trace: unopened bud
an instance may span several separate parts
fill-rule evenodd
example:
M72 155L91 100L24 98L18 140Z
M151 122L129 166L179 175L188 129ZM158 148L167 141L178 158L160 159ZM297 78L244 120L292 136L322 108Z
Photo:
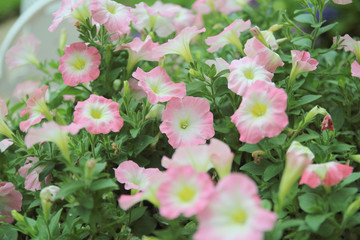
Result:
M124 96L129 97L130 97L130 93L131 95L130 91L129 82L128 81L124 81L124 87L123 88Z
M330 115L328 114L327 114L324 119L322 123L322 126L321 131L327 130L334 131L334 129L332 119Z
M59 187L52 185L51 185L42 189L40 193L40 198L42 202L54 202L55 200L56 195L60 189Z
M307 114L305 118L304 123L305 126L313 120L313 119L316 115L320 114L324 116L328 115L328 112L324 108L317 106L316 106L310 110Z
M254 26L256 27L250 28L250 33L255 37L262 43L266 46L268 46L268 45L263 35L258 26Z
M351 154L350 159L359 163L360 163L360 154L355 154L357 155L352 155Z
M353 216L359 209L360 207L360 198L358 198L358 199L351 203L346 210L344 214L344 219L346 220Z
M164 111L165 107L164 105L160 104L156 104L152 106L149 112L146 116L146 119L157 118L159 120L160 120Z
M193 69L190 69L189 72L189 74L195 78L202 79L202 77L201 73L200 73L197 71Z
M120 89L121 81L120 79L116 79L117 80L114 80L113 84L113 88L116 92L117 91Z
M276 25L272 25L268 30L272 32L278 31L278 30L282 29L284 25L282 24L274 24Z
M90 159L86 162L85 169L85 179L88 180L92 179L92 174L93 176L94 169L97 163L94 159L90 158L92 159Z
M13 217L17 222L21 223L25 223L25 219L24 216L19 213L15 210L12 210L11 213Z
M60 30L62 31L61 32L59 42L59 47L60 51L64 51L63 50L66 44L68 33L66 29L64 28Z

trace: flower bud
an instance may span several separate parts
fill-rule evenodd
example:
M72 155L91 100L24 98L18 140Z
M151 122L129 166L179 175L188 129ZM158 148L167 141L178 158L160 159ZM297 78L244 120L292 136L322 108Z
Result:
M201 73L200 73L194 69L191 68L189 71L189 73L192 77L200 79L202 79L202 77Z
M334 131L333 123L332 120L331 116L328 114L327 114L324 119L322 123L322 127L321 131L327 130Z
M59 187L52 185L51 185L42 189L40 193L41 204L43 209L44 217L45 221L47 222L49 218L52 205L55 201L56 194L57 194L60 189Z
M120 89L121 81L120 79L116 79L117 80L114 80L113 84L113 88L116 92L117 91Z
M344 214L344 221L345 221L354 215L360 208L360 198L358 198L358 199L351 203L346 210Z
M328 115L328 112L324 108L317 106L316 106L312 108L307 114L304 120L304 124L303 128L304 127L311 122L316 115L320 114L324 116Z
M263 35L258 26L254 26L256 27L250 28L250 33L255 37L263 44L266 46L268 46L268 45Z
M91 159L90 159L86 162L85 169L85 180L91 180L92 178L92 174L93 176L94 169L97 163L92 157Z
M162 115L164 111L165 107L163 104L154 104L156 105L152 105L150 110L148 114L146 115L146 119L157 118L155 119L161 120Z
M60 30L62 31L61 32L59 42L59 50L63 52L63 50L66 44L68 33L66 29L64 28Z
M130 93L131 95L130 91L129 82L128 81L124 81L124 85L123 90L125 98L126 97L130 97Z
M278 31L278 30L282 29L284 25L282 24L274 24L276 25L272 25L268 30L272 32Z

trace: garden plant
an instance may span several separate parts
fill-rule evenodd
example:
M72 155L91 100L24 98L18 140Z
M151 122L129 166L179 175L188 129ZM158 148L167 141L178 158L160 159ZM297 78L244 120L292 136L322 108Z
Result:
M61 7L53 13L54 19L49 25L50 33L65 24L77 29L80 41L67 43L67 33L63 29L58 46L59 58L39 62L36 51L44 40L32 35L23 35L7 52L6 61L10 70L29 63L44 75L36 81L25 80L15 89L12 100L0 99L0 239L77 240L86 239L171 240L192 239L199 240L360 239L359 151L360 145L360 43L354 35L333 33L341 18L329 21L324 14L328 7L339 8L357 3L347 0L298 0L296 11L277 11L271 0L200 0L186 2L183 6L173 3L157 1L151 4L142 2L130 7L112 0L62 0Z

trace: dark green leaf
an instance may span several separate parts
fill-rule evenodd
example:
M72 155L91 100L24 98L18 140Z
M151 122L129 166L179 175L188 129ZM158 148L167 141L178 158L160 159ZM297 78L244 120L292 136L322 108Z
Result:
M92 191L97 191L107 189L117 189L118 187L116 183L111 179L99 179L101 180L97 180L91 184L90 189Z
M278 174L283 170L283 165L281 164L274 164L272 165L271 165L265 169L263 177L264 181L266 181L266 182Z
M305 216L305 221L311 229L315 232L317 232L320 226L326 219L332 215L332 213L328 213L326 214L312 215L310 214Z

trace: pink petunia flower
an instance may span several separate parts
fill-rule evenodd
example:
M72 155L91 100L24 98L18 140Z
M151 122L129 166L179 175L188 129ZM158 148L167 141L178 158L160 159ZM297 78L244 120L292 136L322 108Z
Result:
M356 59L351 65L351 72L353 77L355 77L360 78L360 65L357 61Z
M342 42L339 48L344 48L345 51L350 51L354 53L356 57L357 60L360 61L360 41L357 41L352 38L347 34L341 37L340 36L340 41L342 41ZM336 39L337 38L334 38L334 42Z
M249 57L253 58L257 57L258 59L258 64L263 65L265 66L266 70L270 71L271 72L275 72L276 68L284 65L279 55L272 51L264 45L257 39L253 37L246 42L244 50L245 54Z
M144 191L151 183L151 179L155 177L156 177L157 174L161 174L160 170L156 168L147 168L147 169L140 167L134 162L130 160L121 163L116 170L114 167L115 175L115 176L120 183L125 184L125 189L128 190L132 189Z
M19 100L26 100L26 98L32 94L35 90L36 89L40 87L41 82L39 81L24 81L26 82L19 83L16 87L13 93L13 97Z
M315 70L317 65L318 65L318 61L312 58L310 58L310 53L305 51L303 51L291 50L292 62L292 67L290 75L289 85L291 86L297 75L303 72L306 72Z
M19 116L23 117L27 114L29 114L29 116L28 120L27 120L20 122L20 130L24 132L26 132L29 128L29 127L41 122L40 121L44 118L47 118L48 120L52 120L52 116L48 107L46 103L46 94L48 89L48 85L43 85L40 89L35 89L33 93L29 98L26 103L26 109L21 112Z
M22 202L22 198L23 198L20 192L15 190L15 186L10 182L0 182L0 215L8 216L1 220L0 221L4 221L10 224L14 220L11 214L11 211L14 210L21 211Z
M138 100L139 100L147 96L146 92L143 89L143 88L138 85L138 83L139 81L133 78L130 78L128 81L129 88L130 92L129 91L130 96ZM124 94L124 89L121 90L122 94Z
M95 21L101 24L104 24L105 28L111 33L116 33L121 36L125 35L130 33L130 21L136 22L137 18L131 13L130 8L114 1L110 0L93 0L90 5L91 14Z
M239 39L241 33L250 28L251 23L250 20L245 21L245 22L241 19L237 19L231 24L225 28L222 32L215 36L209 37L205 40L206 44L210 46L211 47L206 50L211 53L218 51L221 47L222 48L226 45L231 43L234 45L243 53L243 46Z
M205 28L199 30L197 27L185 27L174 39L170 39L168 42L161 45L156 49L159 53L160 54L165 55L170 54L174 54L181 55L188 63L193 62L193 60L190 49L190 41L197 35L202 32L205 32Z
M165 179L161 184L157 192L157 196L159 201L160 207L159 211L161 215L169 219L173 219L182 214L186 217L189 217L199 213L201 211L207 206L209 197L214 193L214 185L210 177L207 173L196 172L191 166L182 166L180 167L172 167L167 170Z
M149 35L148 35L144 41L143 40L142 42L140 38L135 38L132 42L118 46L115 50L127 49L129 54L127 66L127 72L130 73L135 65L140 61L144 60L145 61L159 61L162 56L158 52L154 51L159 44L158 43L154 43Z
M54 13L53 14L54 19L53 19L52 23L48 29L51 33L52 32L57 29L60 23L66 19L73 18L84 23L86 19L90 17L89 5L91 1L92 0L62 0L60 8Z
M91 95L87 100L78 102L75 107L74 118L73 122L84 127L89 132L95 134L100 134L98 133L107 134L111 131L114 132L119 132L123 125L123 120L119 113L119 104L109 99L103 98L105 97L95 95Z
M215 133L213 125L213 115L210 111L210 105L208 101L204 99L196 97L184 97L183 99L173 98L168 102L162 117L163 122L160 126L160 131L166 134L169 139L169 144L174 148L185 146L194 146L200 144L204 144L207 140L214 136Z
M5 139L1 141L0 142L0 152L3 152L12 145L13 145L14 142L10 139Z
M0 97L0 134L4 135L9 138L13 138L14 134L9 128L6 122L5 121L5 117L8 113L8 111L7 106L5 101Z
M265 67L257 63L257 58L253 59L254 58L245 57L238 60L233 60L230 65L229 70L230 68L230 74L228 78L228 86L230 90L241 96L243 96L249 87L258 80L263 81L272 85L274 84L271 81L273 74L265 69Z
M280 207L281 207L287 194L292 186L300 177L308 166L312 163L314 156L310 149L302 145L298 141L293 141L287 151L286 156L286 161L285 168L281 180L278 193L279 203Z
M259 196L257 187L253 180L241 173L233 173L220 180L216 187L216 192L209 198L209 203L204 210L197 215L199 223L198 229L194 236L194 240L216 240L220 239L235 240L242 239L261 240L264 236L264 232L269 231L273 228L276 222L277 218L276 214L261 207L261 200Z
M279 135L288 123L288 117L285 112L287 105L287 96L284 90L270 85L263 81L257 81L248 88L238 109L231 117L231 121L235 124L240 134L240 141L252 144L258 143L261 140L266 137L270 138Z
M70 45L69 47L65 48L65 55L60 58L60 63L59 70L61 73L64 80L64 84L71 86L76 86L80 83L86 83L97 79L100 73L99 67L101 60L101 55L95 47L88 47L85 43L81 42L77 42Z
M315 188L320 185L331 186L337 184L342 180L350 176L353 171L353 167L335 162L326 162L328 163L316 164L311 164L307 167L303 173L301 178L299 184L305 184L311 187L311 188Z
M25 186L24 188L30 191L41 190L41 185L39 179L39 175L43 170L45 167L45 165L40 165L33 169L29 172L30 168L32 168L34 164L38 162L39 160L38 158L34 157L27 157L26 161L24 166L19 168L18 172L21 177L25 178ZM44 178L46 186L47 185L51 184L50 183L51 176L49 175L47 176Z
M214 6L207 3L210 2L211 4L211 1L207 0L196 0L194 4L193 2L192 9L198 14L203 15L208 14L213 10Z
M40 63L36 57L36 55L38 51L38 45L41 43L32 35L22 35L18 40L16 44L7 51L5 58L5 60L8 66L9 70L13 69L20 66L27 64L32 64L38 67L40 66Z
M330 115L328 113L324 118L323 123L322 121L322 126L321 131L327 130L334 131L334 129L332 119Z
M352 3L352 0L333 0L333 2L337 4L344 5Z
M142 87L148 96L148 100L151 104L155 104L159 102L165 102L169 100L174 97L179 98L183 98L186 94L186 90L184 82L178 83L173 83L170 78L165 69L159 66L148 72L144 72L139 66L136 71L133 73L133 77L139 80L139 86Z
M243 9L243 6L247 4L251 0L245 0L241 1L235 0L198 0L193 4L192 8L198 13L203 14L207 14L211 12L212 11L218 11L227 15L233 12L239 11L239 10Z

